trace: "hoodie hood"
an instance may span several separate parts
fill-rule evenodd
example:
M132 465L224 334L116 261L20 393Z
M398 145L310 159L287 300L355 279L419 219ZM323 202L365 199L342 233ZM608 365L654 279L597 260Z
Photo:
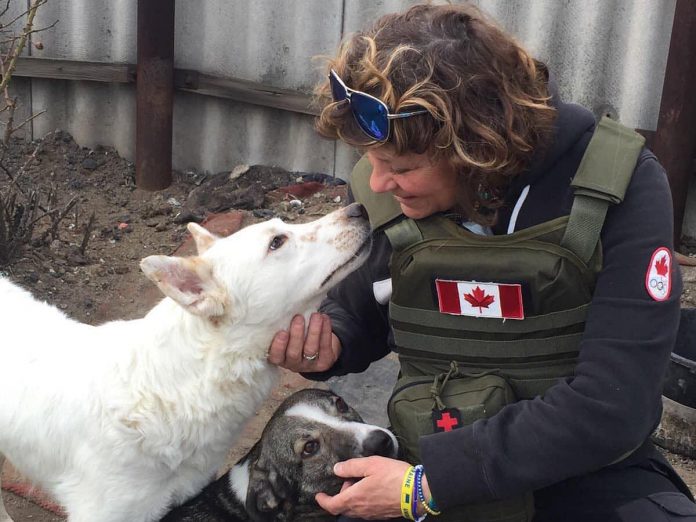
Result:
M505 206L500 209L497 223L493 228L496 234L505 233L513 207L526 186L530 186L530 193L554 193L558 197L559 184L568 186L578 167L596 124L595 118L592 112L579 105L563 102L558 95L555 83L551 77L548 85L551 93L551 104L557 109L556 118L553 125L552 137L547 148L535 154L528 169L512 180L505 196Z

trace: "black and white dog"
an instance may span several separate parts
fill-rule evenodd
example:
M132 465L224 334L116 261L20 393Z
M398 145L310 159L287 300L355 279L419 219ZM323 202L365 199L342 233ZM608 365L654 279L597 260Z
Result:
M304 389L290 396L280 405L265 428L260 439L249 452L222 477L209 485L197 496L171 511L161 522L299 521L310 520L315 522L335 519L316 504L314 497L318 491L336 495L344 480L333 474L334 463L352 458L376 455L396 457L398 446L395 437L385 429L364 423L357 412L333 392L317 389Z

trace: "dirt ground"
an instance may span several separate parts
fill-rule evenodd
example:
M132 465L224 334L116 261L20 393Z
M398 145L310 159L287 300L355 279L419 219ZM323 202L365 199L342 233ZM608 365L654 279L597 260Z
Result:
M113 319L126 319L140 316L159 298L156 290L139 271L139 259L151 254L172 254L184 244L187 236L185 225L189 220L219 225L224 233L226 219L218 216L236 208L242 226L276 216L288 221L305 221L314 219L345 203L346 186L323 174L290 172L274 167L231 165L229 171L213 174L190 171L175 173L172 185L168 189L155 193L135 189L135 167L110 148L89 149L78 146L66 132L56 131L32 143L14 141L0 162L0 194L11 182L5 171L23 173L14 180L25 194L37 191L43 211L53 212L53 230L50 216L38 220L33 242L9 265L0 268L0 272L31 291L36 296L54 304L77 320L93 324ZM231 453L227 463L233 462L250 447L270 414L281 400L297 388L314 385L300 377L284 373L281 382ZM47 499L40 497L35 501L3 491L9 511L16 521L55 522L63 519ZM696 491L696 464L693 460L667 453L692 490ZM696 296L696 273L685 292L685 303L693 307ZM55 219L74 198L74 204L60 220ZM5 475L12 477L12 470L6 469Z

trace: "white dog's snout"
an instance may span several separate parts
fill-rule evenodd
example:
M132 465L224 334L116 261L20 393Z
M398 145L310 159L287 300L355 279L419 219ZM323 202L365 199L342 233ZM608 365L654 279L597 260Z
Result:
M361 218L367 220L368 216L366 208L362 204L358 203L353 203L347 206L346 206L344 210L347 217L352 218Z

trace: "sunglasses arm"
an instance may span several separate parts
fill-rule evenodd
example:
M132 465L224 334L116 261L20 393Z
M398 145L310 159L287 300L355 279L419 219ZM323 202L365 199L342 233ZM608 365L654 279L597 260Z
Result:
M394 119L400 119L410 117L415 115L424 114L428 112L427 110L417 110L419 111L403 112L393 114L391 113L387 114L387 119L391 120Z

